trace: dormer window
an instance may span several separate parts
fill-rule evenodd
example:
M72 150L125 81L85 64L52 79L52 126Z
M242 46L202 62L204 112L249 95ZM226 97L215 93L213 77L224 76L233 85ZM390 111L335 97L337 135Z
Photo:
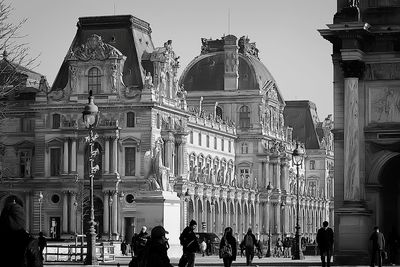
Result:
M88 91L92 90L95 94L98 93L100 93L101 87L101 74L99 69L95 67L94 67L90 69L88 73Z

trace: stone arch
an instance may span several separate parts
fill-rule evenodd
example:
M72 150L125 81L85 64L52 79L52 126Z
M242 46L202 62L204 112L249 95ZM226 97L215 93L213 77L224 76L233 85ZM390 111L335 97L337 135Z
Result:
M379 179L382 171L389 160L393 159L395 157L400 155L400 153L386 150L384 150L379 152L374 155L370 162L372 162L372 166L369 172L369 174L367 178L367 184L376 185L380 183Z
M238 229L236 228L235 211L234 202L235 201L231 200L229 202L229 216L230 218L229 217L230 226L234 229Z
M190 198L188 202L188 222L190 222L193 218L193 220L195 219L194 214L195 216L195 210L193 200Z
M198 205L197 212L197 217L198 231L201 232L199 231L203 232L202 226L203 218L203 203L200 197L197 201Z

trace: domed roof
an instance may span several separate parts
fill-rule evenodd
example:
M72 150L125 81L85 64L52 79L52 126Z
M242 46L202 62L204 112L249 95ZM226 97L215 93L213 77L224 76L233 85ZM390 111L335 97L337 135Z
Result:
M224 38L221 40L208 40L202 39L203 45L202 50L202 54L194 59L185 69L180 79L180 84L183 84L186 91L211 91L224 90L225 60L225 56L226 52L223 45ZM258 50L253 43L248 43L249 39L243 37L238 40L239 49L237 50L238 66L238 90L262 89L272 83L276 84L272 75L258 57ZM206 40L208 48L204 43Z

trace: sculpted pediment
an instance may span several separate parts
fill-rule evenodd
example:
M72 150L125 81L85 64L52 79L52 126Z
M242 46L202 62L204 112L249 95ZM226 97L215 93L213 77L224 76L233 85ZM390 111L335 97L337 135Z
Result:
M119 58L123 56L119 50L112 46L103 42L101 36L94 34L88 37L85 43L78 47L70 51L70 53L67 57L68 60L80 60L84 61L95 60L105 60L111 58Z

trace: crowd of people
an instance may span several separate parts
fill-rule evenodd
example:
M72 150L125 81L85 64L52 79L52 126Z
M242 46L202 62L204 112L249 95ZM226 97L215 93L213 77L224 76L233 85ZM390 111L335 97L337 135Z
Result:
M44 249L48 242L41 231L37 239L26 231L25 212L22 204L15 201L11 203L6 203L0 215L0 234L2 238L0 245L0 257L6 266L17 267L42 267L44 259L43 254ZM163 226L159 225L152 228L151 233L147 233L147 229L144 225L138 234L134 234L130 246L132 255L132 259L129 264L130 267L172 267L167 252L170 247L166 236L167 232ZM226 227L219 245L219 256L222 260L225 267L230 267L235 260L239 251L241 255L245 254L247 266L251 265L255 254L262 257L262 243L255 237L250 227L240 242L235 238L231 227ZM179 267L191 267L195 266L196 253L207 253L207 240L199 240L195 233L197 226L196 221L191 220L188 226L184 229L179 238L183 252L178 264ZM377 225L370 237L370 248L371 258L370 267L376 264L381 267L384 259L394 263L394 257L393 249L398 241L393 234L389 235L389 244L387 244L384 236ZM330 267L334 243L334 233L326 220L317 233L316 242L320 253L322 266ZM276 249L285 254L286 249L291 246L290 239L281 240L279 237L276 242ZM128 244L125 239L121 244L122 255L127 255Z

